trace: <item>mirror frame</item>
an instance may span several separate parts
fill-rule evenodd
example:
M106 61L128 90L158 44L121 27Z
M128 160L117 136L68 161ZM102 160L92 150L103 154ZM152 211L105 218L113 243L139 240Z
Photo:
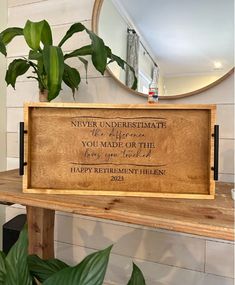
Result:
M234 73L234 67L231 69L221 77L212 83L196 90L185 93L180 94L170 95L159 96L159 100L173 100L175 99L187 97L199 94L219 84L227 78ZM98 23L102 6L104 0L95 0L94 7L93 5L92 20L92 31L99 35L98 32ZM133 93L133 94L138 95L143 97L147 97L149 95L133 90L128 87L118 79L115 77L111 70L107 67L107 71L114 79L114 80L126 90Z

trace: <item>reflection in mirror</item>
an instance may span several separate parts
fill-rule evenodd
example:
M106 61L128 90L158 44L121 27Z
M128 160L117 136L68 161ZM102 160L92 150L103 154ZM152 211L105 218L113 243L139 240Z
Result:
M111 47L113 53L124 59L134 67L138 75L138 92L147 94L151 80L154 68L158 67L159 73L158 88L159 86L159 95L175 95L193 92L211 85L233 69L233 0L158 0L95 0L100 4L97 12L99 16L95 28L106 44ZM109 67L112 74L125 85L129 86L128 74L112 62Z

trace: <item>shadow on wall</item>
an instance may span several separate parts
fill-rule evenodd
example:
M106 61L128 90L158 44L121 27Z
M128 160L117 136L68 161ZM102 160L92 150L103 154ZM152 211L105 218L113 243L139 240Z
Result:
M73 264L82 259L81 253L86 255L95 250L102 249L114 243L114 245L107 273L107 281L113 284L124 285L131 273L132 261L137 262L144 274L148 285L178 285L186 280L185 284L196 285L206 285L204 278L204 270L205 262L204 258L205 250L205 240L193 238L178 234L159 232L151 230L131 227L118 224L112 224L108 222L94 221L76 217L71 218L68 215L64 221L60 220L58 228L58 241L66 242L66 254L70 254L66 257L66 261ZM66 229L70 229L67 233L65 238L65 227L61 225L66 222Z

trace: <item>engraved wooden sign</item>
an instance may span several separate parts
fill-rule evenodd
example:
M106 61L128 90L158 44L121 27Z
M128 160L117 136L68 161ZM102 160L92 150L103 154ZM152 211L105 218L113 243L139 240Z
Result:
M23 191L29 193L105 195L155 197L213 198L215 184L213 178L213 139L212 135L215 122L215 105L99 105L70 103L37 103L25 105L25 160L27 164L24 168L25 172L24 179Z

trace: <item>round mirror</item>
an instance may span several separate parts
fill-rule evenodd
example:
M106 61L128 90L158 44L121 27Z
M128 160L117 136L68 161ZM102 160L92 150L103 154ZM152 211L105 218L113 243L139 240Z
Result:
M157 69L159 74L158 81L159 95L167 99L197 94L219 83L233 72L234 24L233 20L234 6L233 0L155 0L96 0L93 13L93 29L111 49L113 53L119 56L133 66L138 78L138 88L136 92L142 95L147 94L153 74L153 69ZM130 84L127 72L118 67L115 63L110 63L109 68L110 73L124 86L128 87Z

